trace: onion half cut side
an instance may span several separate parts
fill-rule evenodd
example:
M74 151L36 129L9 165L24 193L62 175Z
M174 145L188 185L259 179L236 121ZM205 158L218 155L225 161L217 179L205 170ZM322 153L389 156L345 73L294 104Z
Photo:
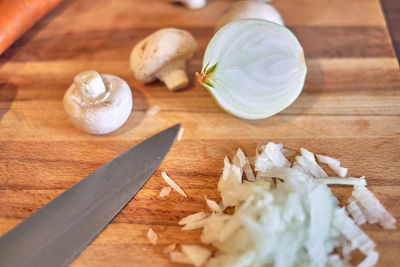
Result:
M210 92L221 108L237 117L248 119L260 119L269 117L281 111L290 105L299 95L304 85L306 70L303 50L298 40L290 30L278 24L263 19L245 19L234 21L221 28L213 37L208 45L204 57L202 71L197 76L198 81Z

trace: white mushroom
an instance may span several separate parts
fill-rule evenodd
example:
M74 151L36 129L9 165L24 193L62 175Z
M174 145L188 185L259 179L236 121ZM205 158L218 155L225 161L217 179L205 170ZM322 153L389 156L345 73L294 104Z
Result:
M129 116L132 109L132 96L130 87L126 82L117 76L106 74L101 75L95 71L85 71L75 76L73 84L68 89L64 96L63 102L64 108L73 124L83 131L93 134L104 134L112 132L122 126Z
M189 8L192 9L198 9L204 7L206 4L206 0L178 0L174 2L178 2L183 4Z
M234 20L243 19L255 18L268 20L276 23L281 25L285 25L278 11L272 6L261 1L240 1L233 4L224 12L222 16L217 22L215 27L215 31L217 31L226 24Z
M137 79L145 83L148 83L158 79L162 80L170 90L177 90L186 86L189 82L185 69L186 69L186 61L194 56L197 49L197 44L193 36L188 32L183 30L172 28L167 28L158 31L152 34L137 44L133 49L130 56L130 65L134 75Z

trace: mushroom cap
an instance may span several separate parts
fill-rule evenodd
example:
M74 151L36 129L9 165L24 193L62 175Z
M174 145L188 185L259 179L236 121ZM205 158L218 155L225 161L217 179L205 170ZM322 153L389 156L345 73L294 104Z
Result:
M145 38L145 39L139 42L133 49L130 56L130 65L134 75L137 79L145 83L150 82L158 78L156 74L166 66L173 64L177 68L184 68L186 60L192 58L197 49L197 44L193 36L188 31L172 28L167 28L158 31Z
M112 132L122 126L128 118L131 112L133 106L131 89L125 81L116 76L108 74L102 74L101 77L107 89L107 93L105 97L96 103L90 104L83 102L73 83L68 89L64 96L63 102L65 111L68 113L70 119L75 126L81 130L93 134L104 134Z

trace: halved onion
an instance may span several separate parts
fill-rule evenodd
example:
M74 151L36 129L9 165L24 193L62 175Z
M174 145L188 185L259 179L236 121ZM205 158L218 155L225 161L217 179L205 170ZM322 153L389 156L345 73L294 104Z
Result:
M221 28L214 36L209 43L204 56L202 72L196 76L198 81L210 92L222 109L238 117L249 119L260 119L272 116L289 106L298 96L303 88L306 72L303 50L300 44L292 32L283 26L266 20L258 19L245 19L233 21Z

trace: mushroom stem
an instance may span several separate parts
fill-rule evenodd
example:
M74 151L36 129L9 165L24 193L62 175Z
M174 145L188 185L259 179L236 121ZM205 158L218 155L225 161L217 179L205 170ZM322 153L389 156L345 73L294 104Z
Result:
M95 71L85 71L75 76L74 81L75 86L83 102L88 104L93 103L102 98L100 97L105 94L107 90L105 85L99 73Z
M173 90L177 90L183 88L187 85L188 85L189 81L188 77L184 69L176 69L168 73L165 73L161 78L161 79L166 85L168 89Z
M193 36L188 31L172 28L164 28L150 35L136 45L133 49L130 56L130 65L134 75L137 79L145 83L149 83L156 79L162 80L170 90L176 90L181 89L190 83L186 73L186 62L193 57L197 48L197 43Z

